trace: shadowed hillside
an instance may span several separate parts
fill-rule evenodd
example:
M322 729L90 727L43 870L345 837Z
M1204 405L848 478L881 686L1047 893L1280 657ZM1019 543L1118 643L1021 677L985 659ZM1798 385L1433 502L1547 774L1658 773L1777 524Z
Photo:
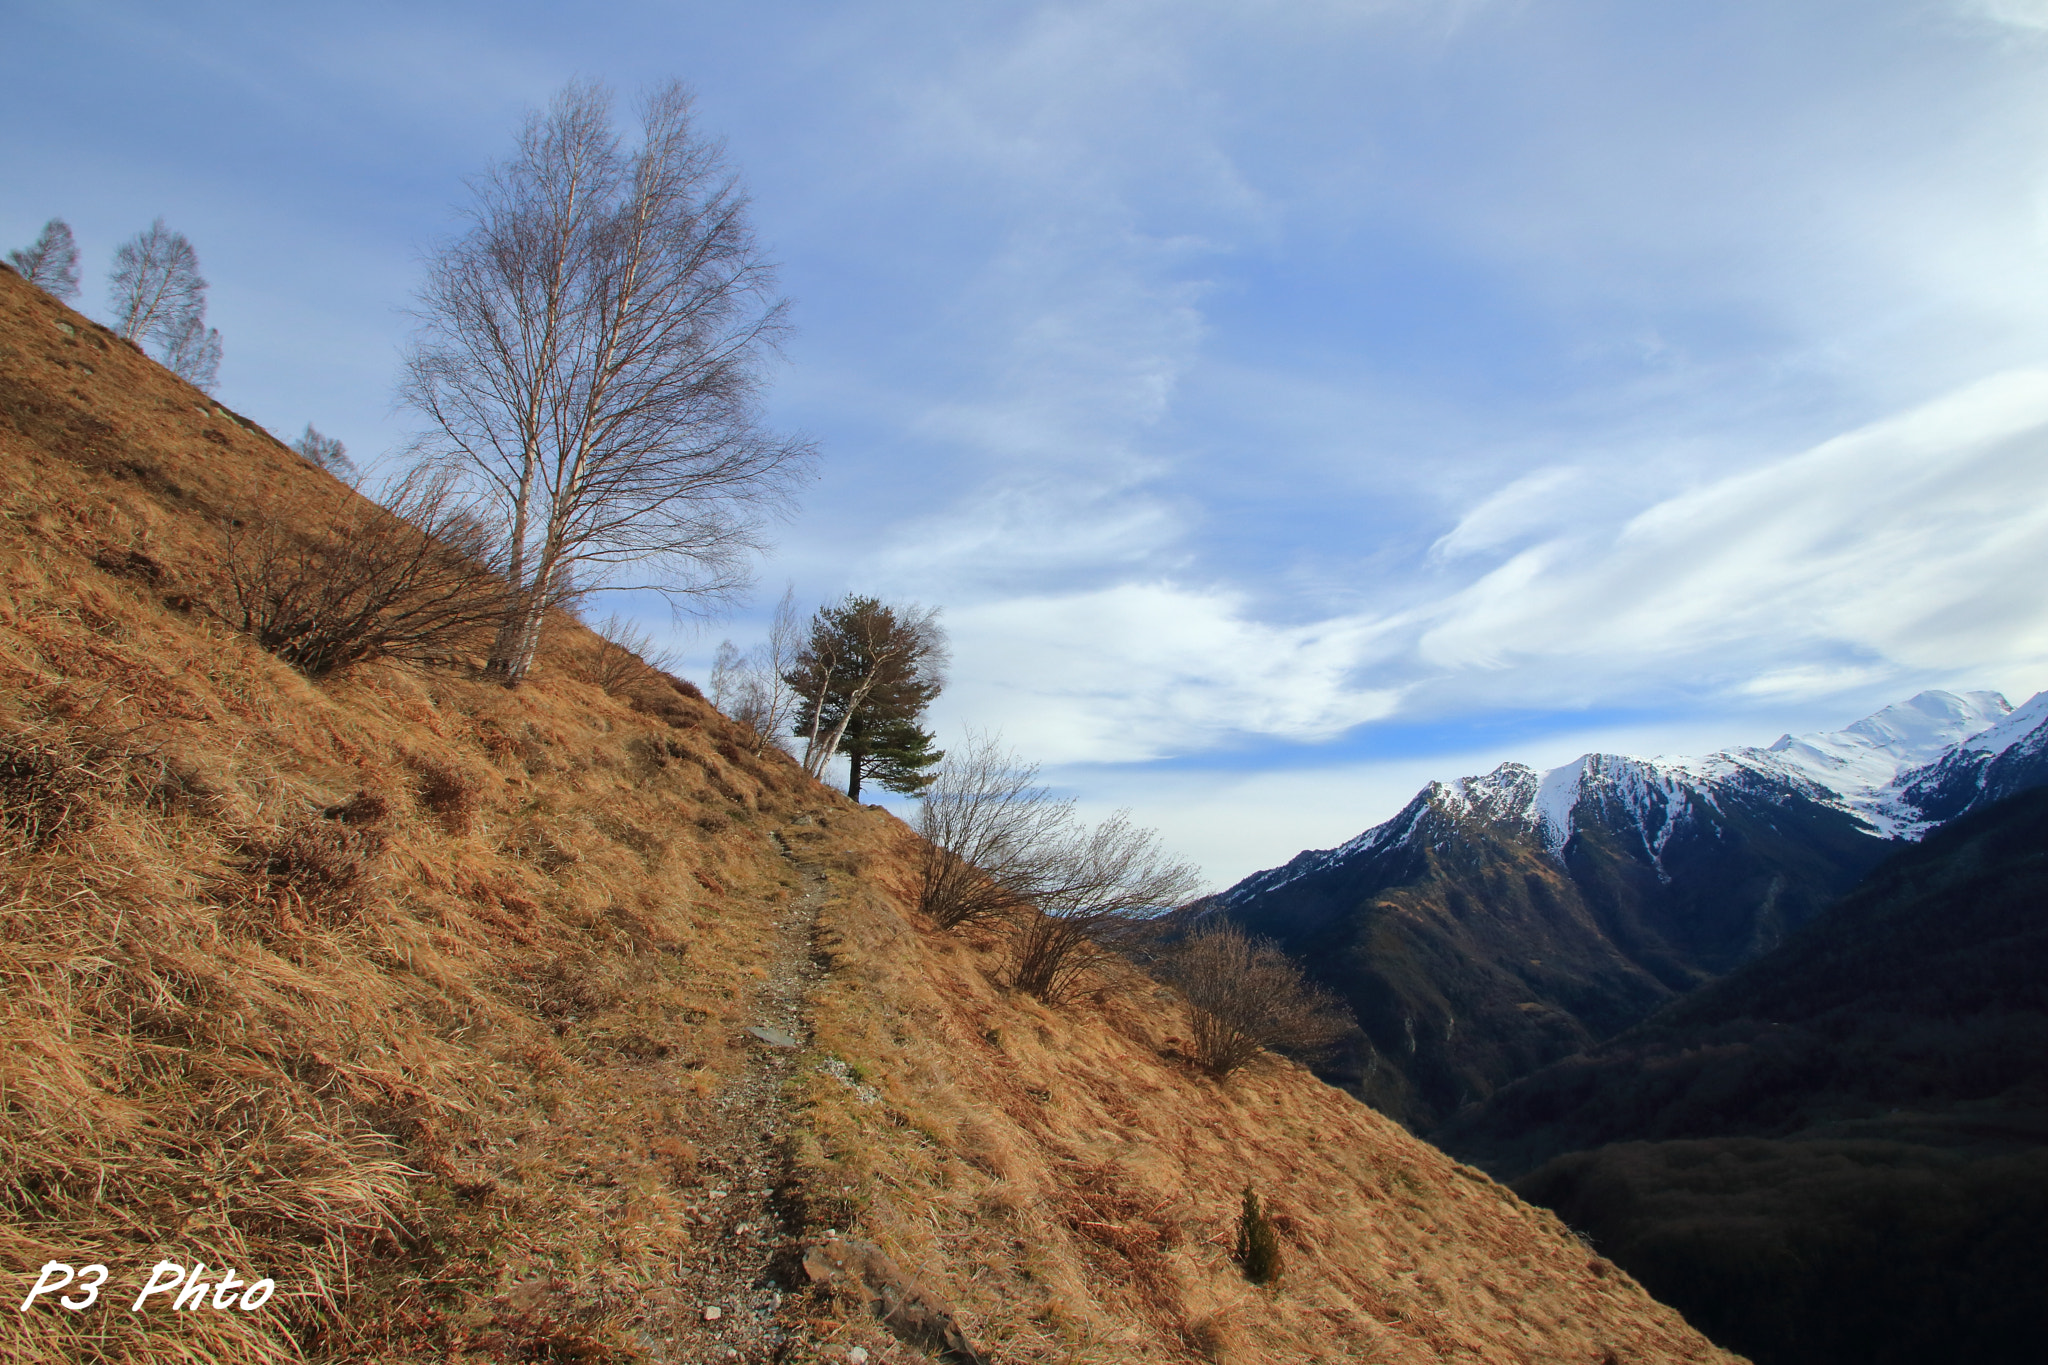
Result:
M2048 1271L2037 1233L2048 1207L2048 792L2033 790L1967 815L1885 862L1857 891L1775 952L1678 1002L1609 1044L1525 1078L1445 1127L1439 1139L1560 1213L1717 1339L1764 1361L1798 1365L1958 1358L2012 1363L2037 1359L2048 1324L2040 1290Z
M1740 770L1708 786L1671 781L1637 760L1594 754L1584 761L1569 837L1553 848L1534 816L1539 775L1517 764L1451 785L1432 783L1393 819L1336 850L1310 853L1239 883L1221 898L1228 916L1256 933L1272 936L1351 1005L1361 1027L1348 1055L1323 1068L1326 1076L1423 1134L1506 1084L1616 1034L1679 995L1767 950L1854 884L1889 847L1854 816L1795 784Z
M1219 1084L1179 1059L1180 1004L1142 977L1103 977L1077 1006L1051 1011L992 985L1000 943L934 931L910 911L909 830L816 785L677 681L646 670L621 682L589 632L558 621L530 684L510 692L448 667L361 664L314 683L230 628L215 611L233 531L266 526L318 538L339 492L330 477L80 317L0 270L0 1039L2 1263L24 1291L46 1260L111 1268L102 1302L74 1314L49 1297L0 1319L0 1354L20 1360L706 1360L928 1359L877 1323L860 1298L809 1287L798 1263L830 1228L867 1239L953 1311L972 1344L1001 1361L1704 1361L1729 1359L1542 1212L1288 1064L1270 1058ZM127 1306L159 1259L275 1279L276 1299L256 1311ZM1273 1209L1287 1268L1276 1286L1251 1287L1229 1257L1240 1191L1251 1185Z

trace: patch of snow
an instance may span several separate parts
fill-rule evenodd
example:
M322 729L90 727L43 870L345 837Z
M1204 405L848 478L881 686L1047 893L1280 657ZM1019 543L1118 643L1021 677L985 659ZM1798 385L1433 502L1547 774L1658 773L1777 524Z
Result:
M1766 750L1742 749L1726 751L1740 757L1769 754L1776 762L1851 800L1889 786L1903 772L1924 765L1965 740L1999 724L2013 712L2010 704L1998 692L1953 693L1930 689L1904 702L1889 706L1839 731L1783 737Z
M1958 747L1966 751L1982 753L1993 756L2001 754L2048 723L2048 692L2042 692L1989 727L1965 739Z
M1588 765L1593 756L1586 755L1569 764L1544 772L1537 785L1533 812L1547 849L1554 856L1560 856L1572 833L1572 813L1577 804Z

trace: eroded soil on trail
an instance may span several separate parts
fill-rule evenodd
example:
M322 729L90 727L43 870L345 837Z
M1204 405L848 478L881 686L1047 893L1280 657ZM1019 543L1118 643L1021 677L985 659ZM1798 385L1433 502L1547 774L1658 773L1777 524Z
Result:
M790 1328L782 1313L786 1292L775 1270L796 1265L795 1231L776 1202L785 1138L792 1124L790 1083L811 1035L805 999L824 971L813 941L825 889L824 875L793 858L779 834L774 842L803 875L803 892L788 902L773 923L776 940L767 973L745 1016L751 1055L743 1075L704 1107L680 1135L696 1146L699 1183L685 1201L695 1237L677 1261L675 1308L659 1331L651 1324L642 1328L639 1345L661 1359L692 1365L701 1362L773 1362L787 1354Z

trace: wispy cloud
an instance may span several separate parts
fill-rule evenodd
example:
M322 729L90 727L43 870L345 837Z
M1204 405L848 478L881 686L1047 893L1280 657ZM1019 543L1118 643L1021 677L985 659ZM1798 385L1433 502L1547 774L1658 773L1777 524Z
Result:
M1277 626L1259 621L1239 594L1150 581L1054 597L1011 597L948 613L957 656L976 660L945 700L944 710L964 718L998 717L1010 740L1049 762L1142 762L1260 736L1305 743L1326 739L1397 709L1398 689L1360 686L1356 669L1380 627L1364 620L1338 620L1303 626Z

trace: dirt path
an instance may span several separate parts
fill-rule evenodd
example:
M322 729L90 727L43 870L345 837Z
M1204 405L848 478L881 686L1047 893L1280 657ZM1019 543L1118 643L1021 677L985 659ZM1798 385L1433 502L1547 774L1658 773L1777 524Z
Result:
M776 937L767 978L750 1004L743 1022L772 1036L747 1038L752 1053L743 1076L712 1102L687 1136L697 1147L701 1183L687 1203L699 1235L677 1263L682 1310L674 1335L661 1342L662 1354L681 1365L776 1361L787 1331L776 1319L785 1293L770 1280L767 1269L791 1237L771 1200L782 1166L781 1141L791 1121L789 1085L801 1047L809 1043L806 995L823 972L812 941L825 888L824 876L790 857L804 879L802 893L787 902L773 924ZM779 835L771 835L786 858L792 856Z

